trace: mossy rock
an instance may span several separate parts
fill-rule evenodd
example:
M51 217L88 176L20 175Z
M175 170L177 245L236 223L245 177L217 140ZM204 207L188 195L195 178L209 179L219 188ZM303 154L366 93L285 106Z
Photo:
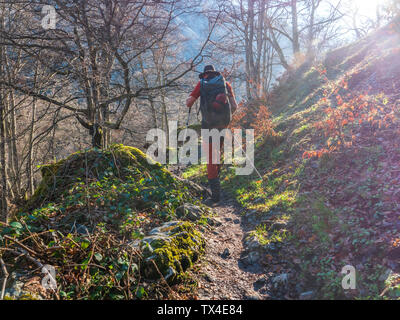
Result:
M159 279L161 275L170 283L174 283L178 281L182 278L184 272L191 267L200 257L204 253L205 241L199 232L195 230L192 224L188 222L181 222L176 221L169 222L149 233L152 234L142 240L142 247L145 260L143 267L143 272L146 278L151 279Z
M184 204L176 209L176 214L178 218L184 218L189 220L195 222L199 220L206 214L205 210L198 206L187 203Z
M128 176L132 174L132 169L136 168L152 177L157 179L166 184L172 183L174 180L169 171L160 164L151 160L143 152L136 148L119 144L111 146L106 150L92 149L77 152L71 155L67 158L51 164L43 165L41 168L42 180L31 199L28 202L28 207L30 208L46 201L51 201L58 198L74 183L78 181L87 181L99 180L107 175L112 174L124 180Z
M4 300L42 300L41 298L37 296L30 293L25 293L18 297L15 297L7 295L4 296Z

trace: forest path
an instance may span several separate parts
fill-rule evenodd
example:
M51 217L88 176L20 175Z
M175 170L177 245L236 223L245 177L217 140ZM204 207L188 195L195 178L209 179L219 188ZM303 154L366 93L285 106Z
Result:
M195 274L196 279L198 283L198 299L207 300L262 300L270 298L268 291L268 278L266 268L257 261L253 261L249 256L249 251L245 244L245 240L249 231L254 230L255 225L248 221L245 214L247 211L239 206L234 199L229 199L226 195L221 201L219 205L212 210L218 215L217 219L222 223L206 231L204 235L206 240L206 252L201 265L201 271Z

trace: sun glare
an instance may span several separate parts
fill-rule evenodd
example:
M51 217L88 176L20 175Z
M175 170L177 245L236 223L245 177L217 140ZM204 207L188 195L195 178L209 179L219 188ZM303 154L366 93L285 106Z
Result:
M373 17L377 16L376 15L376 11L378 4L382 5L387 0L352 0L355 6L359 8L359 13L364 16Z

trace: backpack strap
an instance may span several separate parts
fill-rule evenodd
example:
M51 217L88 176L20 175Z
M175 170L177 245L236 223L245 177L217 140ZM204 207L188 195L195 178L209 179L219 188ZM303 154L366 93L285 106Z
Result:
M197 111L197 117L198 117L200 112L202 108L202 100L204 100L202 96L203 88L203 79L201 79L200 82L200 103L199 107Z
M201 79L200 82L200 106L199 111L205 112L204 108L205 108L206 101L206 97L204 95L204 79Z

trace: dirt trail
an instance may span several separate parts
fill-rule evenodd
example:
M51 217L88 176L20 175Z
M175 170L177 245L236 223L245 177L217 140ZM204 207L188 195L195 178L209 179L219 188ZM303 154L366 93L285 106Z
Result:
M207 230L205 234L207 245L206 253L202 263L201 272L196 275L199 286L197 298L207 300L217 299L232 300L245 299L258 300L270 298L267 288L268 279L266 274L267 270L257 262L253 263L248 263L248 253L244 242L247 232L253 230L254 226L243 216L244 210L235 201L225 196L218 207L213 208L214 212L218 214L218 219L222 225L214 227L212 230Z

